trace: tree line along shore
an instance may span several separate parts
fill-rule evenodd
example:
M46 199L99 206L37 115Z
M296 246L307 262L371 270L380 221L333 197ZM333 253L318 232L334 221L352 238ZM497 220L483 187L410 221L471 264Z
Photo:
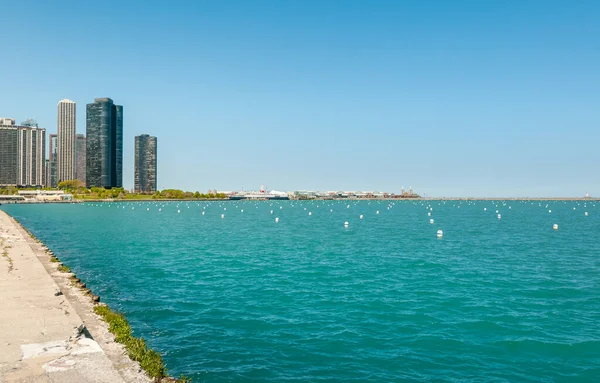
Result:
M80 181L77 180L61 181L56 188L24 188L12 186L6 187L0 187L0 195L17 195L20 190L61 190L66 193L72 194L74 200L104 200L108 199L121 200L159 200L164 199L169 200L214 199L227 199L228 197L223 193L219 193L215 191L204 193L179 190L180 189L170 189L158 190L153 193L139 193L131 192L123 188L114 188L92 187L88 188L82 185Z

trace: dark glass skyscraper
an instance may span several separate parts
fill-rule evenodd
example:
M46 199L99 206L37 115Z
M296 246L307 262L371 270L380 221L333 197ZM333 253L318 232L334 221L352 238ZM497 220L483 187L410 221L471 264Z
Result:
M157 138L145 134L135 137L135 173L134 188L135 192L154 193L157 189L156 177L157 171Z
M93 103L86 106L86 187L122 187L123 118L123 107L115 104L110 98L96 98Z

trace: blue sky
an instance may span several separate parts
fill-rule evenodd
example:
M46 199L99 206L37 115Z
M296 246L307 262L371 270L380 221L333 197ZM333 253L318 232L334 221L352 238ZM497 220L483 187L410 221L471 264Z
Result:
M124 108L124 185L133 185L133 136L144 133L158 136L158 187L204 191L208 189L233 190L258 188L261 183L278 190L374 190L397 191L403 186L429 196L565 196L600 195L600 38L600 1L248 1L99 1L0 1L2 20L0 74L0 115L21 120L32 116L51 133L56 131L56 103L65 97L77 102L77 131L85 133L85 105L97 97L110 97Z

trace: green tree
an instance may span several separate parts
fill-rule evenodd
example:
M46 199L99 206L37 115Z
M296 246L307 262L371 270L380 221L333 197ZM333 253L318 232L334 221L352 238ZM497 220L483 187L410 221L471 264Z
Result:
M58 183L58 188L62 190L72 190L81 187L81 181L75 179L73 180L68 180L62 181Z

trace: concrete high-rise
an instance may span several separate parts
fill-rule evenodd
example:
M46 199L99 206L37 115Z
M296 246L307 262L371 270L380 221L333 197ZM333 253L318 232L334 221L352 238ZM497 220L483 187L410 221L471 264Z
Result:
M29 120L21 125L16 125L14 119L4 118L0 118L0 186L44 186L45 148L46 130L38 127L34 120Z
M76 114L76 103L70 100L64 99L57 104L58 113L57 124L58 145L57 150L58 155L57 162L57 182L75 179L76 170L75 163Z
M86 184L86 139L85 135L81 134L76 134L76 177L82 184L84 187Z
M115 105L110 98L96 98L92 104L87 104L86 111L86 187L122 187L123 120L123 106Z
M48 186L53 187L51 188L56 188L58 183L57 174L57 164L58 154L57 150L58 140L57 134L50 134L49 137L49 179L47 182Z
M157 173L157 138L146 134L135 137L135 169L134 192L153 193L156 191L157 187L156 177Z

